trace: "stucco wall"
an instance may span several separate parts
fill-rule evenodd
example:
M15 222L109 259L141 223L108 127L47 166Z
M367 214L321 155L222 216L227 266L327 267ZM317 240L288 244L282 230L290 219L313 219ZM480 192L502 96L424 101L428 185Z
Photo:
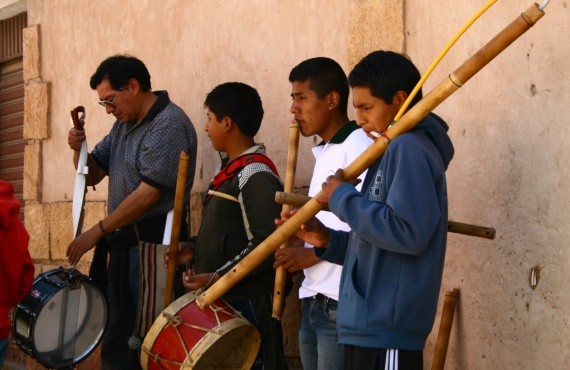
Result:
M139 1L118 5L113 1L29 1L29 24L41 23L43 80L51 82L51 139L45 143L43 148L45 156L54 160L44 161L43 201L48 202L70 199L74 171L61 171L59 158L65 163L70 161L66 142L70 108L80 104L86 107L88 141L91 147L107 132L112 123L112 117L106 116L104 110L95 103L97 96L88 86L89 77L104 58L115 53L130 53L143 60L151 72L154 90L168 89L171 99L185 109L193 121L199 134L199 144L196 189L203 190L213 173L217 158L204 132L205 114L203 103L206 93L219 83L236 80L251 84L258 89L264 103L265 119L256 140L267 144L271 156L275 158L279 167L283 169L286 147L281 140L287 135L290 118L288 111L290 87L287 78L289 70L299 61L316 53L334 57L345 66L347 59L347 18L348 6L343 3L325 6L326 2L299 3L295 2L273 2ZM302 182L310 176L310 167L301 166L298 176ZM89 193L88 199L105 200L105 190ZM310 141L303 141L302 157L309 155ZM315 12L319 14L319 21L314 16ZM59 176L49 176L57 171Z
M387 1L329 2L324 0L307 2L287 1L272 2L264 1L216 2L194 1L139 1L118 4L114 1L28 0L27 5L29 28L26 32L26 84L29 91L43 90L42 99L34 99L28 93L28 138L34 140L34 147L40 159L28 176L28 199L35 204L71 203L74 175L71 165L71 153L67 145L67 134L69 127L69 110L78 105L84 105L87 111L86 128L90 149L109 131L113 120L96 102L98 96L87 85L91 75L102 60L112 54L129 53L143 59L152 74L153 90L167 89L172 99L189 114L199 133L198 162L194 192L204 191L218 162L218 155L213 150L203 129L205 121L204 97L213 87L222 82L236 80L248 83L257 88L264 102L265 118L256 141L265 143L280 172L284 173L290 112L290 85L287 79L290 69L305 58L322 55L334 58L348 71L359 58L375 48L403 49L403 1ZM297 187L308 185L313 163L310 148L318 138L301 139L299 154L300 162L297 171ZM94 191L90 189L87 195L87 202L100 202L106 199L106 179ZM33 238L32 244L48 245L45 239ZM64 243L50 248L63 250L68 246ZM380 32L373 24L387 25ZM36 234L50 234L39 229Z
M48 243L59 245L49 254L37 243L35 253L48 259L59 255L67 240L62 221L69 212L74 179L70 152L66 143L70 109L77 105L86 106L88 142L91 148L109 129L113 120L95 103L97 96L88 86L89 77L102 59L114 53L130 53L144 60L152 74L153 89L168 89L172 99L188 112L199 133L198 163L195 191L203 191L218 159L203 131L205 113L202 104L205 94L218 83L236 79L258 87L267 113L257 141L265 142L280 171L284 172L289 121L290 87L286 77L292 67L305 58L321 55L333 57L348 71L358 59L373 49L384 48L407 52L423 72L442 47L483 2L383 1L363 0L341 1L192 1L186 0L117 2L109 0L27 0L28 25L39 25L41 75L35 82L49 84L49 136L42 141L38 203L29 209L38 217L36 225L56 217L52 230L40 229ZM448 119L457 154L448 171L451 220L496 227L498 236L494 241L450 234L442 294L456 287L461 290L449 349L447 368L470 369L512 368L529 369L563 369L570 362L568 321L570 297L565 283L570 278L568 269L569 209L568 131L564 119L570 112L568 84L570 48L566 42L570 23L568 1L552 1L543 20L434 111ZM426 83L426 93L532 3L520 0L498 2L461 38ZM313 162L309 149L314 141L302 138L296 185L307 185ZM106 187L103 183L87 197L97 216L106 197ZM438 320L426 349L426 369L430 366ZM530 269L540 267L540 279L534 291L529 285Z
M204 191L219 160L204 131L205 115L203 101L207 92L221 82L242 81L257 87L264 103L265 119L256 141L265 143L280 172L284 173L290 119L290 85L287 79L290 69L305 58L328 55L338 61L347 71L361 57L376 48L402 49L404 44L403 23L403 1L277 1L196 1L182 0L160 1L143 0L130 2L73 0L27 0L28 26L26 31L25 78L28 90L27 123L29 169L26 183L28 187L26 217L32 237L30 245L40 273L65 262L65 250L71 238L71 205L74 177L71 160L72 154L67 145L70 109L82 104L87 110L86 128L89 149L108 132L113 121L95 101L99 98L88 86L89 77L104 58L117 53L129 53L142 59L150 70L154 90L167 89L172 100L187 112L197 128L199 142L193 204L198 205L200 192ZM103 216L107 193L106 181L88 191L85 227L90 227ZM314 163L310 149L318 138L301 139L296 187L307 187ZM286 355L295 357L296 331L286 332ZM298 321L298 309L289 307L289 298L284 321ZM79 267L83 272L87 269L91 256L86 255ZM199 216L200 207L193 207L193 216ZM382 30L374 28L375 23L386 25Z
M567 118L570 113L570 61L570 49L566 40L570 30L570 9L567 1L552 1L545 10L546 16L434 111L447 118L456 150L455 158L447 172L451 219L496 228L498 237L492 241L450 234L442 291L460 288L460 296L448 356L448 369L567 369L570 362L570 292L566 284L570 278L568 241L570 236L569 134ZM484 2L430 1L409 1L406 5L406 49L421 71L425 70L443 46ZM517 0L499 2L483 15L460 39L427 81L424 93L429 91L533 3ZM529 286L530 270L537 265L540 269L540 278L534 290Z
M304 59L319 55L333 57L349 72L349 55L353 63L372 49L380 47L401 49L403 44L402 17L402 2L331 2L322 0L305 2L291 1L141 1L118 4L114 1L47 1L28 0L28 24L41 24L42 62L42 78L51 84L51 138L43 144L44 156L50 159L43 162L43 202L70 200L73 181L73 171L62 171L59 161L70 161L66 142L70 109L79 104L86 106L88 143L92 146L107 132L113 120L95 103L97 96L88 86L89 77L103 58L116 53L131 53L144 61L151 72L153 89L167 89L174 101L187 111L199 133L198 167L196 189L203 190L212 175L217 159L203 130L205 119L203 101L206 93L219 83L236 80L251 84L258 89L264 103L265 119L256 140L266 143L279 168L284 168L287 149L283 139L287 137L290 118L290 85L287 79L290 69ZM307 160L308 165L299 166L297 177L300 184L307 184L312 169L311 140L302 140L300 157ZM381 22L399 29L378 34L370 25ZM88 199L105 200L105 191L88 193Z

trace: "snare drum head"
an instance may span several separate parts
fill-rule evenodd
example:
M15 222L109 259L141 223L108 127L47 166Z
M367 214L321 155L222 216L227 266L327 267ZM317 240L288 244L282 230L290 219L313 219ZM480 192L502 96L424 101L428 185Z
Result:
M49 368L58 368L71 366L80 362L90 354L101 340L107 320L107 306L103 294L91 283L89 278L75 271L61 268L44 273L37 278L30 294L15 310L13 332L16 343L43 365Z

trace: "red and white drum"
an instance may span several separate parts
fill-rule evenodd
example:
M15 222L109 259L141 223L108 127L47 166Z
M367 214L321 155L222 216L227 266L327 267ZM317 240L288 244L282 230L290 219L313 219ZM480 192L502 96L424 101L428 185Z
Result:
M85 359L96 347L102 338L107 323L107 306L105 298L87 276L72 268L68 269L61 267L41 274L35 279L30 294L14 309L12 335L17 345L46 368L56 369L63 368L70 368Z
M202 311L196 304L197 292L190 292L175 301L165 309L156 319L146 336L142 345L141 360L142 367L146 370L165 369L250 369L257 355L260 345L260 337L256 328L237 311L220 299Z

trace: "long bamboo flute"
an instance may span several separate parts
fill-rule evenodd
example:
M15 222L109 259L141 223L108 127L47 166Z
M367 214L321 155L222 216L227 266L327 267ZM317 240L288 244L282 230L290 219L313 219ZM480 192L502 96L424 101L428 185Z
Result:
M448 222L448 232L490 239L494 239L496 235L496 230L493 228L458 222L450 220ZM280 204L288 204L294 207L301 207L310 200L310 197L304 195L282 192L276 192L275 201Z
M426 96L400 118L397 123L390 127L385 133L391 140L397 136L412 129L422 119L458 89L506 48L535 24L545 13L534 3L525 11L451 74ZM273 233L248 254L245 258L196 299L197 305L202 309L210 305L243 278L297 231L302 224L308 221L320 211L325 206L315 201L320 192L302 207L290 218ZM388 144L386 140L377 140L343 170L343 178L348 181L354 180L379 157L386 151Z
M173 211L173 220L171 232L170 243L167 254L169 258L167 269L166 284L164 294L164 308L168 307L172 302L173 298L174 283L176 268L178 251L181 225L187 176L188 172L189 156L186 152L180 152L179 165Z
M297 162L300 128L298 122L293 119L290 124L288 150L286 170L284 185L285 192L291 192L294 190L296 167ZM281 320L284 307L284 292L286 280L286 270L282 267L277 267L276 272L274 286L274 291L272 309L272 317ZM291 209L291 206L287 204L283 204L282 211L287 212ZM279 248L286 248L288 245L288 240L285 240Z

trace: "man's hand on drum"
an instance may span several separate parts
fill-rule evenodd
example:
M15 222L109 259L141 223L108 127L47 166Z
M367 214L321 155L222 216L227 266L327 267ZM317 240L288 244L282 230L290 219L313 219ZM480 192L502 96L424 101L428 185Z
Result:
M197 289L204 288L209 286L219 279L219 275L215 272L211 273L206 273L196 274L193 269L189 269L183 273L183 284L185 288L192 291Z
M304 248L304 241L296 237L290 238L286 248L280 248L275 251L275 260L273 266L275 268L282 267L289 272L294 272L311 267L320 261L313 252L313 248Z
M84 254L96 245L100 237L99 231L95 226L93 228L77 236L69 245L66 252L66 256L67 256L71 265L76 265Z
M296 231L295 236L296 236L304 241L309 243L318 248L326 248L330 239L329 229L324 226L316 217L312 217L310 220L300 226L300 228ZM281 219L275 219L275 225L280 226L283 224L297 212L297 208L288 212L280 212Z
M186 242L179 242L179 250L177 254L177 265L179 265L190 262L194 259L195 242L191 241ZM168 251L166 251L164 255L164 262L166 268L169 261Z

